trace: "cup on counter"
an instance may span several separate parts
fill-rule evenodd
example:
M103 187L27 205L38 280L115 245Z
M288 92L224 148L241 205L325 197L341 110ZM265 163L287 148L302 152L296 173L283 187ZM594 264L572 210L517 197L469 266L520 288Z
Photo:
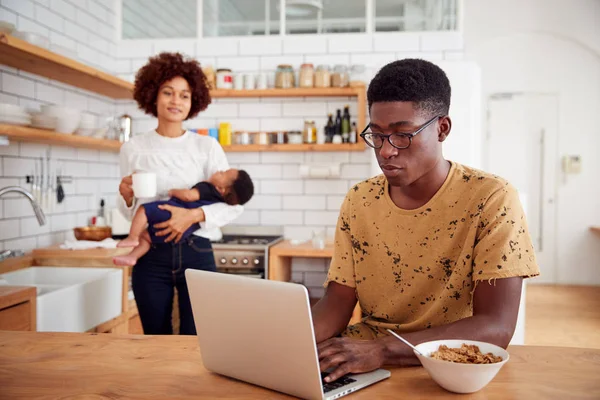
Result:
M135 172L132 176L133 185L132 186L134 193L135 197L140 198L148 198L156 196L157 192L156 174L152 172Z

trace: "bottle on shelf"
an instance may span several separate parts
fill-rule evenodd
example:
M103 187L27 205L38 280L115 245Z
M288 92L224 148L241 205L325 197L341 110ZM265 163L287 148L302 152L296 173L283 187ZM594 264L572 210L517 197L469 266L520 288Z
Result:
M335 130L334 135L341 135L342 131L342 121L341 110L339 109L337 109L335 121Z
M353 144L357 143L359 132L358 134L356 122L352 122L352 126L351 128L349 141L352 145Z
M333 114L329 113L328 116L328 120L326 125L324 129L325 137L325 142L328 143L332 143L333 136L335 132L335 125L333 119Z
M342 115L341 129L342 139L343 143L349 143L350 133L350 126L351 128L350 122L349 107L347 104L344 108L343 117Z

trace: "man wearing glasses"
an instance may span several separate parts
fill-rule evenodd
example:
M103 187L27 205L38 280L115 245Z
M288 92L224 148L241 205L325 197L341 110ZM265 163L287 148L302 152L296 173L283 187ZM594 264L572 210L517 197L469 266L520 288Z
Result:
M359 183L349 191L341 207L335 238L335 249L326 284L326 294L313 309L313 320L322 370L333 369L328 378L332 381L345 374L370 371L385 365L417 365L418 361L409 347L387 333L390 328L415 344L440 339L468 339L489 342L506 348L514 332L521 294L522 279L539 274L525 218L516 190L502 178L444 159L441 146L450 133L452 125L449 113L451 88L445 73L433 63L413 58L392 62L382 68L371 82L367 92L370 122L360 136L374 150L383 174ZM347 326L357 300L363 311L362 323Z

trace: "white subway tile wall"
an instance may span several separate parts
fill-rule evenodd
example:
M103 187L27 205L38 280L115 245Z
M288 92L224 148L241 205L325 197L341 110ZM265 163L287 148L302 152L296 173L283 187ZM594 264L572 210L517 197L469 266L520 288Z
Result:
M47 221L44 226L39 226L29 202L18 195L8 195L0 198L0 248L29 250L63 242L71 233L73 227L86 223L88 218L97 213L101 198L105 199L107 207L114 207L116 190L119 181L118 170L118 155L99 151L28 143L11 142L10 146L0 147L0 187L19 185L30 190L30 185L26 183L25 176L34 172L36 162L49 151L54 163L54 172L60 168L63 175L73 176L73 182L64 184L66 196L64 202L46 210ZM41 1L19 0L1 0L0 5L0 19L17 24L17 29L42 34L49 38L51 44L66 47L77 53L77 60L98 68L109 65L118 67L126 72L131 70L131 60L122 60L117 64L111 50L116 38L115 21L115 1L92 0L82 1L52 0ZM38 110L42 104L56 104L75 108L100 116L113 115L117 110L116 101L65 84L2 65L0 65L0 101L21 105L32 110Z
M15 23L19 29L46 34L52 43L76 50L79 61L109 70L130 82L149 56L164 51L181 51L198 59L204 65L233 68L234 72L273 72L278 64L291 64L296 67L305 62L316 64L363 64L366 68L365 77L370 78L386 63L401 58L418 57L433 61L463 59L463 36L453 33L378 33L370 36L348 35L241 38L223 38L121 41L116 44L116 1L28 0L0 0L0 19ZM283 225L286 238L306 240L319 230L333 237L339 208L348 189L355 183L369 177L371 150L362 152L302 153L227 153L230 165L248 170L255 184L255 196L247 205L245 213L234 223L245 225ZM0 200L0 249L18 245L25 247L47 246L64 240L68 231L94 213L101 198L105 198L108 206L114 205L118 183L118 154L18 143L0 148L0 185L24 183L24 175L33 171L34 159L50 149L66 174L74 177L73 183L65 186L68 200L49 215L47 226L39 227L26 203L13 197ZM206 111L185 124L190 128L215 128L219 122L231 122L234 130L301 130L304 119L315 120L321 130L328 115L348 104L354 122L358 114L354 98L247 98L243 99L215 99ZM143 132L154 128L157 120L140 112L132 101L114 101L56 82L0 66L0 101L37 108L42 104L55 103L102 115L126 112L134 118L133 131ZM318 259L294 259L293 280L308 285L311 297L321 296L329 261ZM300 177L300 165L329 162L341 163L341 177L333 179L305 179Z

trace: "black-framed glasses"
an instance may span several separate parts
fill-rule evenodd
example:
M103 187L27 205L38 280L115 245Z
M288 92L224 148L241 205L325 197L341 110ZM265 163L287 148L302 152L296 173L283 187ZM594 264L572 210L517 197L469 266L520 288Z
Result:
M370 131L370 124L365 128L360 135L366 143L368 145L373 148L378 149L382 148L386 138L392 146L398 149L407 149L412 143L412 138L417 135L442 116L438 115L429 120L418 129L411 133L396 133L388 134L374 133Z

